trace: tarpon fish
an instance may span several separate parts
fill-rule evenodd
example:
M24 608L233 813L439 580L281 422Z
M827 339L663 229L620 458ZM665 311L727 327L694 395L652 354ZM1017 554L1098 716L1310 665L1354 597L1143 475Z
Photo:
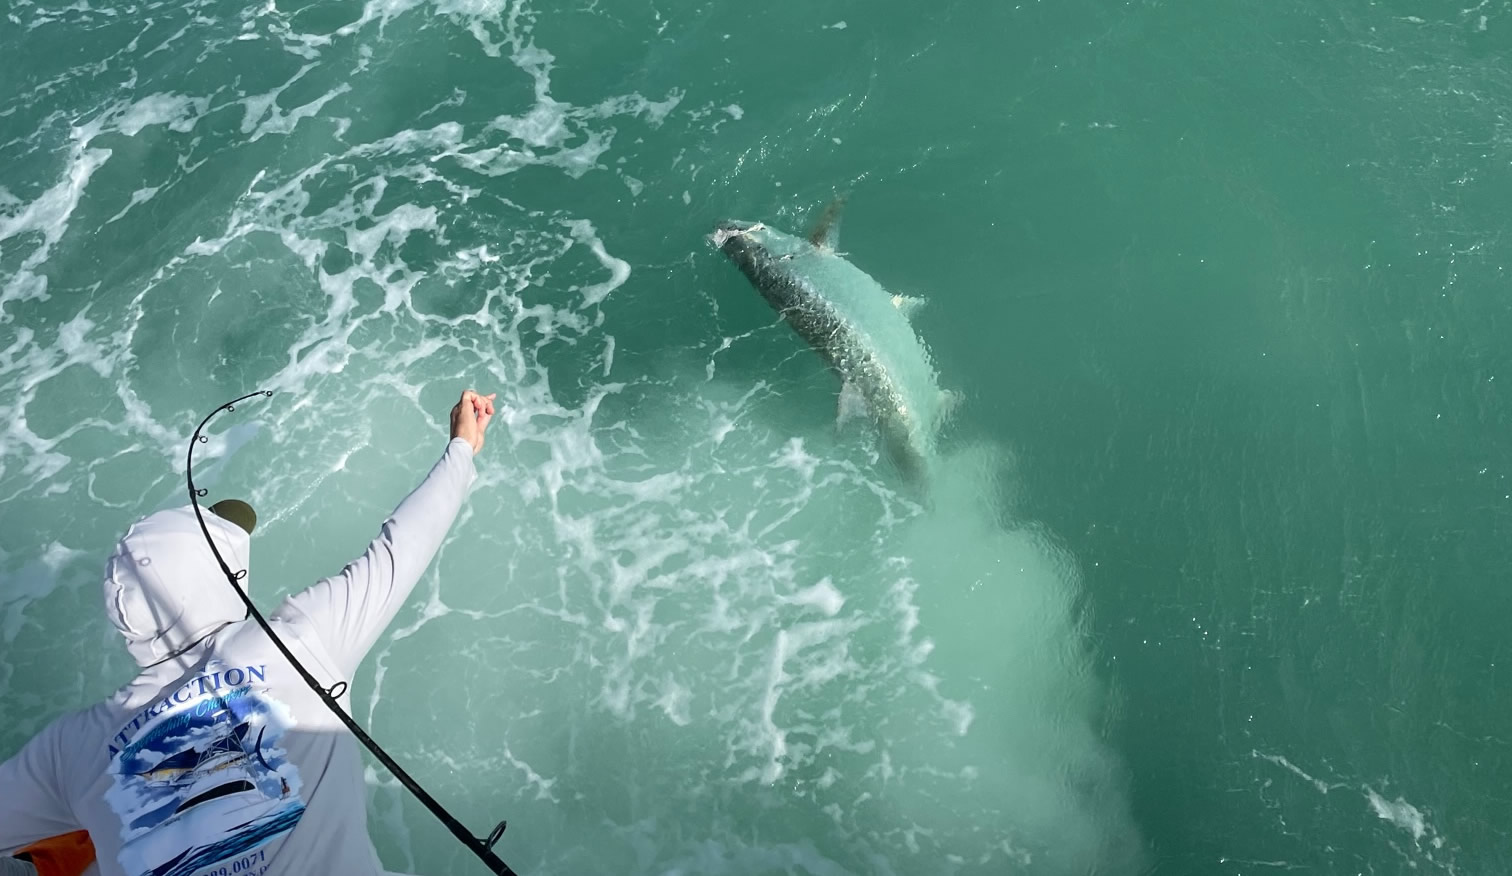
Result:
M863 409L877 426L888 457L910 483L924 485L935 452L937 431L959 396L940 389L932 359L907 318L923 301L890 293L873 278L834 251L841 201L834 202L805 240L757 222L730 220L720 222L710 240L738 267L773 308L816 351L840 378L839 419Z

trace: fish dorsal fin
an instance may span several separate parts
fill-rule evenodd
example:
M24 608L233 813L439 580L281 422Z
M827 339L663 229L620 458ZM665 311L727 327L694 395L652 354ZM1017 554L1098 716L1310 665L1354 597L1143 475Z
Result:
M892 296L892 304L905 318L910 319L927 304L927 299L896 294Z
M816 247L834 250L837 243L841 216L846 200L846 195L839 195L826 208L810 232L808 241Z

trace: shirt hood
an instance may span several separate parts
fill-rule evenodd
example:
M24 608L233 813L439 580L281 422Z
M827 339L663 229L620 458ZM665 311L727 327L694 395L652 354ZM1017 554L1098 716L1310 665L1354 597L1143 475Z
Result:
M220 627L246 619L247 609L220 568L201 531L192 504L151 514L133 524L117 545L105 567L104 598L108 617L125 639L129 651L138 664L145 668L186 652ZM250 538L241 528L204 510L204 523L231 572L248 569ZM244 576L239 583L245 591L249 576Z

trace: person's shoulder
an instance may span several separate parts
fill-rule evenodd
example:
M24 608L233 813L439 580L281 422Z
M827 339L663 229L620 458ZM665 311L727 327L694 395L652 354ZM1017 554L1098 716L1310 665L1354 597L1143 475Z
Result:
M311 636L312 621L292 598L285 598L273 612L264 616L270 630L287 644L296 641L303 645ZM254 618L249 617L230 628L219 637L217 651L225 652L250 648L275 647L267 638L267 633Z
M312 670L318 667L327 674L334 662L324 645L313 621L291 600L286 600L268 620L269 629L298 660ZM277 646L253 618L238 624L237 629L218 643L217 652L221 659L235 661L252 656L281 658Z
M123 713L114 696L101 702L68 711L56 716L35 732L30 745L38 746L38 751L51 762L60 775L74 777L78 767L97 768L90 754L103 754L106 750L106 744L114 733L118 719ZM70 778L65 781L71 787L76 783Z
M77 720L81 722L97 721L105 725L114 725L129 720L139 712L153 704L182 673L165 664L142 669L130 680L103 701L79 711Z
M42 733L63 733L74 736L90 727L104 728L110 723L112 716L120 712L115 695L103 701L67 711L52 718L46 725Z

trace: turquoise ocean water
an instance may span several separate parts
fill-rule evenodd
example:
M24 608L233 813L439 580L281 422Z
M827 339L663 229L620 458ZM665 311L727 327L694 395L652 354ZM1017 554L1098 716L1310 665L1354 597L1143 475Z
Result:
M250 579L263 606L344 564L441 451L446 410L463 387L499 392L500 410L469 506L415 596L354 681L356 717L476 831L509 817L503 857L524 874L1039 874L1506 873L1512 866L1512 694L1508 694L1512 485L1508 264L1512 254L1512 2L1326 2L722 3L700 2L36 2L9 0L0 24L0 750L7 757L51 718L109 694L132 667L101 612L98 578L108 549L131 519L182 499L182 451L196 421L221 401L263 387L277 394L220 420L199 475L214 497L245 495L262 511ZM930 300L914 320L946 387L963 393L926 505L886 470L864 428L836 428L834 379L705 238L721 218L760 220L800 233L838 191L850 193L839 248L892 292ZM375 842L389 868L432 875L483 871L380 769L367 787Z

